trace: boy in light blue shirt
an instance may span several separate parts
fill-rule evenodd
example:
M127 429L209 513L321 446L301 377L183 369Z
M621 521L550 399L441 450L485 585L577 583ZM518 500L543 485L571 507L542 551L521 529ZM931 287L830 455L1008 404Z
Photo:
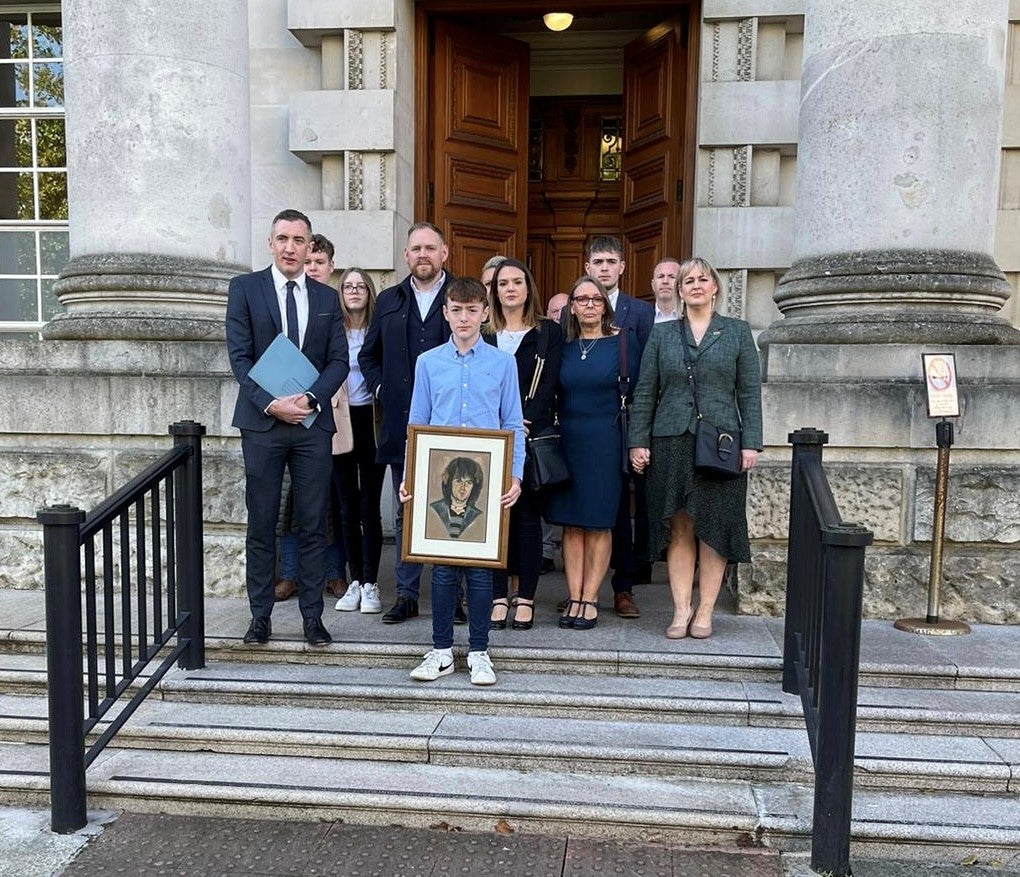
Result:
M513 430L514 440L511 487L499 500L504 509L512 507L520 495L524 460L524 429L516 362L514 357L481 339L481 327L488 315L486 290L475 278L458 278L447 286L443 310L452 332L447 342L418 356L409 417L409 424ZM494 685L496 677L487 651L492 597L492 574L489 568L435 565L432 575L433 648L410 674L417 681L431 681L453 672L453 619L457 601L457 583L461 570L465 573L468 610L469 646L467 661L473 685ZM401 503L411 499L402 482L399 493Z

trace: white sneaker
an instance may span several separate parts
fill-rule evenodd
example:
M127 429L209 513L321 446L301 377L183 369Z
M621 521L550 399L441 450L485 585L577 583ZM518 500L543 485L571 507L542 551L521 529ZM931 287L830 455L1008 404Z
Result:
M361 587L361 604L360 611L364 614L373 614L382 612L382 605L379 593L379 587L377 583L366 582Z
M487 651L473 651L468 653L467 659L467 663L471 673L471 683L475 685L492 685L496 683L496 678L490 657Z
M346 592L342 597L337 600L334 608L338 611L357 611L362 600L361 585L356 579L350 583Z
M410 678L419 681L433 681L442 676L451 674L454 669L453 653L451 649L434 650L429 651L420 665L410 672Z

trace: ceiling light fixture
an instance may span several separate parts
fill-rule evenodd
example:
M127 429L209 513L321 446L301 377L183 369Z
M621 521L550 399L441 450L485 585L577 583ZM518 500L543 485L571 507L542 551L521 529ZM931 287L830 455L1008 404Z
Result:
M563 31L570 27L574 18L573 14L565 12L553 12L543 15L543 21L546 27L551 30L556 32Z

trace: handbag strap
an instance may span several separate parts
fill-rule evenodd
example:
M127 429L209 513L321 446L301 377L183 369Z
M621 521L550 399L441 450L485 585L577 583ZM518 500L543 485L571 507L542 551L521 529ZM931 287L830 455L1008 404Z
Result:
M537 392L548 351L549 339L549 332L543 332L540 323L535 325L535 329L537 336L537 346L535 358L535 363L529 390L522 403L522 408L526 407L533 398Z
M683 357L687 371L688 379L692 389L696 418L700 421L702 417L698 403L697 394L697 386L693 368L694 363L689 344L687 340L685 327L687 323L686 315L682 315L677 324L680 332L683 351Z
M619 330L618 337L618 391L620 395L620 409L625 411L629 392L630 383L629 366L629 347L628 330L624 328Z
M684 360L687 370L689 382L692 388L696 418L700 421L702 417L697 398L697 386L693 368L694 362L686 335L685 326L687 322L686 316L682 315L677 324L679 328L684 355ZM742 430L742 418L735 390L734 391L734 404L737 414L738 425Z

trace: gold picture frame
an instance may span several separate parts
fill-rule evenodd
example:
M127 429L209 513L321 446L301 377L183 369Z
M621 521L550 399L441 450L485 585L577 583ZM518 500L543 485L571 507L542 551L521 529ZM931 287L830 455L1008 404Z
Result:
M513 458L513 431L413 425L408 426L404 485L411 498L405 505L401 557L406 562L493 568L506 568L508 545L509 511L500 504L500 497L510 489Z

